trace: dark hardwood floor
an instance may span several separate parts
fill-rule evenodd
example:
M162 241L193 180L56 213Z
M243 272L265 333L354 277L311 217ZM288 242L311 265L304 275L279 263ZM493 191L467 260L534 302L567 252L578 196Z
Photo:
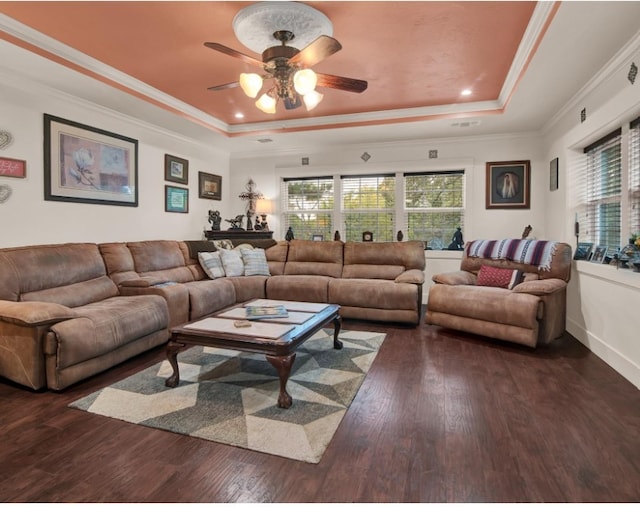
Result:
M366 379L319 465L312 465L114 420L69 408L66 404L165 358L163 348L155 349L62 392L32 392L0 379L0 501L11 502L640 502L640 391L570 336L563 337L544 349L533 350L422 325L415 329L345 321L342 329L385 331L388 335Z

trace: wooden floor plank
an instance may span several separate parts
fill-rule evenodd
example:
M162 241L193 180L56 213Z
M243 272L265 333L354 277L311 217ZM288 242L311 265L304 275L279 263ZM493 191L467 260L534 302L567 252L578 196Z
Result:
M424 325L416 327L388 326L345 320L342 329L381 332L388 334L372 367L320 463L314 465L128 423L69 408L67 404L165 359L160 347L61 392L33 392L0 378L0 426L4 430L0 452L0 502L523 502L638 502L640 491L640 391L569 335L547 347L536 350Z

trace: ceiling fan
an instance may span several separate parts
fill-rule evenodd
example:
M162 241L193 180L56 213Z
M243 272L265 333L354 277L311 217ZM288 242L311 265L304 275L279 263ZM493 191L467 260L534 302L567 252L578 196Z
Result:
M256 106L265 113L274 114L277 100L281 99L286 109L294 109L301 106L303 100L308 110L314 109L324 96L315 90L316 86L357 93L361 93L367 89L368 81L326 74L316 73L310 68L343 48L336 39L322 34L301 50L285 44L295 38L294 32L286 30L278 30L273 33L273 37L282 44L263 50L261 61L218 43L208 42L203 43L208 48L239 59L244 62L261 68L264 75L241 73L239 81L210 87L209 90L218 91L240 86L249 97L255 98L262 87L265 80L273 79L275 84L256 101Z

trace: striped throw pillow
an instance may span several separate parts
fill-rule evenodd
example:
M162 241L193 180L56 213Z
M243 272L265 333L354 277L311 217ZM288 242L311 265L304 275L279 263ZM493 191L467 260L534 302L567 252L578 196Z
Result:
M223 267L219 251L214 252L198 252L198 259L202 268L209 277L209 278L213 279L225 277L225 271Z
M244 262L245 276L263 275L270 276L269 268L264 249L242 249L241 251L243 262Z
M244 265L240 251L236 250L221 250L219 251L223 267L227 277L240 276L244 276Z

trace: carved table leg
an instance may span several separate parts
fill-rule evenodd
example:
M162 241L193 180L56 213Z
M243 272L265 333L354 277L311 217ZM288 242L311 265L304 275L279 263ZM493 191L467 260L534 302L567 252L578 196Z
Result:
M292 398L286 390L286 386L296 354L294 353L288 356L266 356L267 360L276 368L280 379L280 391L277 404L279 408L289 408L292 404Z
M343 348L343 343L338 339L341 328L341 318L338 314L334 320L334 349L335 349L339 350Z
M177 386L179 382L179 371L177 359L177 353L184 349L184 344L174 343L176 342L169 341L166 350L167 358L173 369L173 373L170 377L166 379L165 386L173 388Z

